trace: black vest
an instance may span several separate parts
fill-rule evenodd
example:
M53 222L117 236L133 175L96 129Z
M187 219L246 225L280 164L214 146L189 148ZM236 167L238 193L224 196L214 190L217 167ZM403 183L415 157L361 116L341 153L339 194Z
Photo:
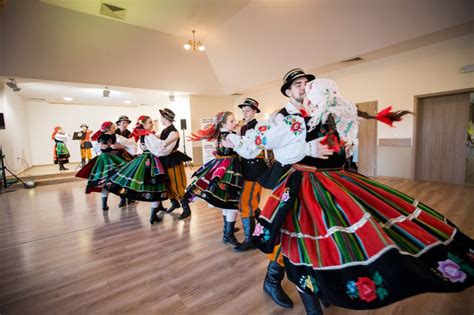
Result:
M178 132L174 125L170 125L161 132L160 139L162 140L166 140L171 133L174 132ZM173 149L173 151L178 149L180 140L179 137Z
M115 134L120 135L126 138L131 138L131 134L132 134L127 128L126 130L122 132L120 128L117 128L115 132Z

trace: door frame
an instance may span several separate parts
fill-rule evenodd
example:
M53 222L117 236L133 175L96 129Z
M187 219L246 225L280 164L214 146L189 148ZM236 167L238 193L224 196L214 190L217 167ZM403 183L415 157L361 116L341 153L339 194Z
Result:
M412 147L411 172L411 180L414 181L416 180L416 160L417 156L416 156L418 141L417 142L418 132L418 127L420 123L418 114L420 109L420 101L425 98L453 95L459 94L470 93L474 92L474 87L462 89L447 91L432 93L417 95L414 96L414 111L413 109L414 115L413 124Z

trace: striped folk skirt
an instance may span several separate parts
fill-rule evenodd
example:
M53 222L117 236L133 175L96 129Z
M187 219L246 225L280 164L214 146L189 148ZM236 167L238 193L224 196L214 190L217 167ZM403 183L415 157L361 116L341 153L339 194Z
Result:
M165 171L158 157L148 151L144 151L143 154L137 157L120 169L115 175L110 178L105 187L109 191L113 193L133 200L150 201L148 202L167 200L168 194L166 183L167 179Z
M92 192L101 192L102 189L107 181L122 167L127 163L124 160L116 154L112 153L108 153L104 152L90 160L75 176L78 177L88 179L86 187L86 193L88 194Z
M227 209L238 209L240 197L243 185L243 179L239 157L232 157L218 158L211 160L198 169L192 176L194 181L187 187L187 192L206 201L215 207Z
M378 308L411 296L426 292L454 292L463 290L473 285L474 275L474 242L443 216L426 205L403 193L359 174L340 170L325 171L302 165L296 165L280 180L264 207L254 232L255 239L260 249L270 254L280 242L288 278L303 291L318 295L329 303L351 309L369 309Z

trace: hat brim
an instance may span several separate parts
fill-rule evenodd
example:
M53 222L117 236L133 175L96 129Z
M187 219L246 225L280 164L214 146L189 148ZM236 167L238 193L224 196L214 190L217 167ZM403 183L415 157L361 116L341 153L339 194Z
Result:
M305 77L310 81L314 80L316 78L314 75L310 74L302 74L295 77L290 81L282 85L281 89L280 89L282 94L287 97L288 97L285 92L287 92L286 91L296 79L298 79L302 77Z
M166 118L167 119L172 122L175 122L175 119L170 117L170 116L167 115L164 111L160 109L159 111L162 117Z
M256 110L258 114L259 113L261 112L260 109L252 105L246 104L241 104L237 106L240 108L242 108L247 106L252 108Z
M126 121L130 124L132 121L127 119L124 119L116 121L117 126L121 121Z

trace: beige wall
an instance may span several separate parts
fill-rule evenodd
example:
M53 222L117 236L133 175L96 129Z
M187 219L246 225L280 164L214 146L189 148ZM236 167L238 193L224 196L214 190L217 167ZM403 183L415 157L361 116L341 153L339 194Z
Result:
M191 118L192 132L194 132L201 128L201 118L211 118L215 116L218 112L223 111L233 111L233 98L230 96L205 96L191 95L190 98ZM193 142L193 163L196 165L202 165L202 155L201 142Z
M397 109L404 109L413 110L415 95L474 87L474 73L464 74L460 72L461 66L474 63L474 35L469 35L374 61L367 62L344 69L318 75L321 77L333 79L337 82L341 94L354 102L361 102L377 100L380 109L388 105L392 105ZM379 147L378 148L377 175L409 178L411 169L412 148ZM275 85L248 95L234 97L234 106L245 97L252 97L257 99L262 105L263 112L270 112L282 106L286 101L279 91L280 85ZM413 130L413 118L409 117L392 128L378 122L378 138L412 138Z

